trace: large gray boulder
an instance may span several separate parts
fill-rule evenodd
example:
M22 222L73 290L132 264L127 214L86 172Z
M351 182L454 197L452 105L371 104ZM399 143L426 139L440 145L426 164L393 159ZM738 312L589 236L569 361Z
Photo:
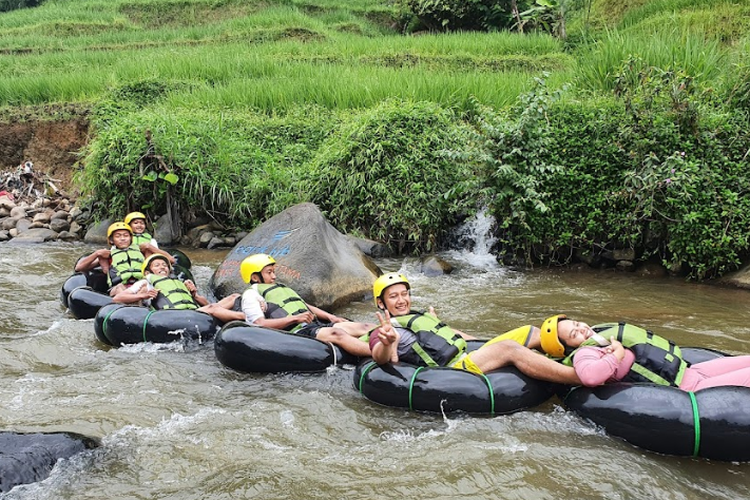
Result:
M100 244L104 246L108 246L107 237L107 228L116 220L112 219L105 219L96 224L92 225L87 231L84 237L84 241L87 243L96 244Z
M76 454L99 446L98 440L72 433L44 433L22 434L11 432L0 432L0 493L6 493L17 485L31 483L43 480L47 477L58 460L64 458L69 458Z
M267 253L277 261L277 281L293 288L308 303L327 310L338 307L355 300L362 300L372 296L372 285L380 271L373 261L345 236L328 223L315 204L303 203L289 208L268 220L242 239L231 251L213 274L209 285L215 295L221 298L233 293L242 293L247 286L240 276L240 264L247 256L257 253Z
M49 241L55 241L58 237L58 233L48 228L32 228L18 234L12 241L14 244L29 243L41 243Z

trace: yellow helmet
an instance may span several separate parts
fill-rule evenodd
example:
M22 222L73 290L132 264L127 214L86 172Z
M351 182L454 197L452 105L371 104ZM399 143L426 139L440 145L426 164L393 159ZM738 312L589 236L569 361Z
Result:
M542 350L554 358L563 358L565 355L565 347L558 338L558 322L563 319L567 319L566 315L560 314L551 317L545 320L541 328L541 335L540 337Z
M126 224L130 224L132 220L137 219L142 219L146 220L146 216L143 213L139 212L131 212L124 217L124 221Z
M159 254L153 254L146 258L143 263L141 270L144 275L149 268L151 264L154 260L159 259L164 260L167 264L171 273L172 266L169 260L166 256Z
M127 230L132 235L133 233L131 227L127 223L123 222L115 222L108 227L107 234L107 239L109 240L111 236L115 231L120 230Z
M254 254L245 258L242 262L240 268L240 273L243 279L246 283L250 283L251 279L253 273L260 273L265 267L277 263L270 255L264 254Z
M373 286L373 297L376 307L378 307L378 300L382 295L385 289L393 285L401 283L406 285L407 290L410 290L410 285L407 279L403 274L394 273L390 273L381 276L376 279Z

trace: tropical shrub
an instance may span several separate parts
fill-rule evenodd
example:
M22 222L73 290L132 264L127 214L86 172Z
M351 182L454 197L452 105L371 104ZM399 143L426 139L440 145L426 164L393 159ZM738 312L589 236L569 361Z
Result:
M428 251L440 248L448 231L463 216L475 210L478 202L478 179L468 163L453 161L445 150L468 141L467 129L452 112L433 103L390 99L373 108L351 115L323 145L313 160L307 173L311 190L309 197L325 211L331 222L344 232L358 232L369 238L384 242L399 251Z

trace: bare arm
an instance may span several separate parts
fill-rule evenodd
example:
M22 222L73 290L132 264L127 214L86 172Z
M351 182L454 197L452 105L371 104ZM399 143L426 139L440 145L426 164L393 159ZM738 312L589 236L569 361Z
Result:
M108 260L110 256L110 251L107 249L100 249L81 259L75 264L75 272L83 272L91 270L100 265L104 267L102 260Z
M510 365L514 366L523 373L535 379L570 385L582 385L580 380L573 367L566 366L535 351L521 345L513 340L502 340L481 348L475 352L489 355L493 358L492 369ZM475 357L474 361L479 363L480 358Z
M158 291L154 289L148 289L148 287L144 285L139 288L136 292L132 291L132 287L127 288L116 294L112 300L116 303L129 304L138 302L147 299L154 299L158 296Z
M176 260L172 255L167 252L156 247L148 243L142 243L139 245L139 249L144 256L146 258L153 254L158 254L163 256L167 258L171 264L175 264Z

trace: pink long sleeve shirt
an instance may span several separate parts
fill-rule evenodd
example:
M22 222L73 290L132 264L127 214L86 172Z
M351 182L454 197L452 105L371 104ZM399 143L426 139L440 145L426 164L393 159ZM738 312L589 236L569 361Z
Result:
M609 382L614 382L622 380L630 370L635 360L635 354L626 348L625 355L622 361L619 361L615 355L610 353L606 353L604 349L597 347L583 347L576 352L573 362L573 366L579 378L584 386L593 387Z

